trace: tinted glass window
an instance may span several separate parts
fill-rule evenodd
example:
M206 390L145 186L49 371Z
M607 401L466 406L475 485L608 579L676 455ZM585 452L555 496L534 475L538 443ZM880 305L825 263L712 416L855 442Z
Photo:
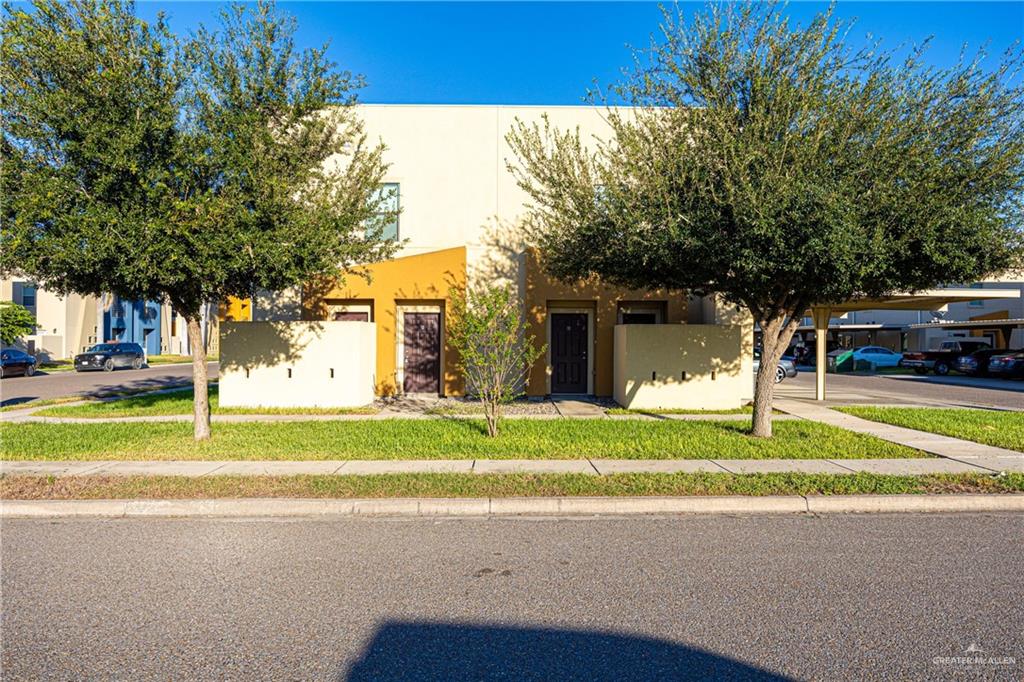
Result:
M97 344L88 349L89 352L111 352L116 350L116 346L113 344Z
M375 228L382 228L381 238L388 240L399 240L400 183L384 183L377 188L374 199L378 204L378 212L367 229L368 234Z

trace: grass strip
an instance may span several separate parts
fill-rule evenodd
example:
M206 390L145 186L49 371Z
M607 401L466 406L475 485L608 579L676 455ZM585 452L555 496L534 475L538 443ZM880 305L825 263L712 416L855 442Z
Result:
M856 407L834 408L839 411L869 420L948 436L1018 451L1024 451L1024 412L1017 412L977 409L942 408Z
M0 455L7 460L250 460L396 459L568 459L589 457L627 459L787 459L924 457L924 452L804 419L777 422L772 439L755 438L746 433L750 425L736 421L550 420L505 420L498 438L488 438L483 421L464 419L390 419L386 420L265 422L215 424L211 441L195 442L190 422L150 423L0 423Z
M0 413L18 410L35 409L47 406L62 405L69 403L80 403L84 401L87 405L103 405L100 399L109 398L123 398L127 399L131 397L161 392L177 392L192 384L188 383L181 384L159 385L118 389L106 391L100 391L79 395L71 395L48 399L33 399L0 407Z
M609 408L605 412L610 415L633 415L637 414L662 415L715 415L752 414L753 410L752 406L744 406L738 408L719 410L705 410L674 408L646 409Z
M192 363L192 356L184 355L165 354L163 355L149 355L146 361L147 366L156 366L170 364ZM75 370L73 358L60 360L40 362L37 367L42 371L49 373L66 372ZM214 362L219 359L215 354L207 357L208 362Z
M169 476L138 476L120 477L98 476L64 477L13 476L0 477L0 499L194 499L254 497L303 498L474 497L569 496L662 496L912 494L972 493L1024 493L1024 473L995 476L976 474L897 476L870 474L765 474L681 473L677 474L619 474L604 476L573 474L403 474L372 476L216 476L197 478Z
M79 405L55 407L40 411L37 416L88 418L191 415L193 410L194 391L190 389L172 393L138 396L110 402L93 402ZM373 407L350 408L240 408L236 407L224 408L219 405L219 386L209 386L211 413L225 415L235 414L304 415L335 414L373 414L378 411Z

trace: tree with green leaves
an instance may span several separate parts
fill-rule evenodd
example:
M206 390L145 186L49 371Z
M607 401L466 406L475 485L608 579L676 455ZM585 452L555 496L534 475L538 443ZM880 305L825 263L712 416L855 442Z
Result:
M0 340L6 346L12 345L21 337L33 334L37 327L37 321L30 311L26 308L10 301L0 302Z
M456 353L456 363L467 383L467 393L477 396L484 409L488 435L493 438L498 435L502 406L520 396L527 385L529 368L545 350L544 346L536 348L533 335L528 335L521 301L508 286L489 284L452 289L446 333L448 343Z
M397 245L383 238L383 228L390 220L377 189L385 171L381 145L369 145L353 106L363 78L338 70L321 48L299 51L294 44L295 21L278 13L272 4L233 5L222 12L217 30L201 28L188 39L175 39L162 17L150 25L136 16L133 4L114 0L36 0L31 7L5 6L0 61L4 194L0 270L25 274L53 291L169 302L185 319L193 360L196 440L210 437L205 351L200 312L208 304L251 295L256 289L283 290L317 277L336 277L355 266L389 257Z
M687 21L681 12L666 11L662 37L637 55L636 66L612 92L620 107L608 106L609 138L583 141L578 132L518 123L507 137L519 160L509 166L534 202L529 216L549 272L566 281L592 277L632 288L680 289L718 296L751 312L764 338L756 382L752 434L770 437L774 370L809 306L977 280L1020 262L1024 163L1024 106L1019 51L1009 52L993 70L982 69L982 54L945 69L925 65L923 48L902 59L876 44L857 49L845 40L849 29L828 10L804 26L792 25L780 6L758 3L714 3Z

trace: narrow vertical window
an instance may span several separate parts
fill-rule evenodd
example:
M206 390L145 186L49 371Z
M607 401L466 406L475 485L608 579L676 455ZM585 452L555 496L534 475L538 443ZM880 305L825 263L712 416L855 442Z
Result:
M398 241L400 237L399 223L400 201L400 183L383 183L377 190L374 198L378 211L371 225L366 226L368 235L372 234L371 229L381 229L381 239Z

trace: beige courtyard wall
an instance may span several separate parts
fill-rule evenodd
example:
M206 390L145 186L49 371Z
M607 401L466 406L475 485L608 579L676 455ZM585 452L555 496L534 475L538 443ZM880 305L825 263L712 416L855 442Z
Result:
M740 407L751 382L750 375L746 373L742 350L744 331L742 326L673 324L667 325L616 325L614 340L614 398L622 406L633 409L677 408L682 409L732 409Z
M374 399L376 344L375 324L368 322L350 322L319 321L315 322L220 322L220 361L219 402L224 407L356 407L370 404Z

